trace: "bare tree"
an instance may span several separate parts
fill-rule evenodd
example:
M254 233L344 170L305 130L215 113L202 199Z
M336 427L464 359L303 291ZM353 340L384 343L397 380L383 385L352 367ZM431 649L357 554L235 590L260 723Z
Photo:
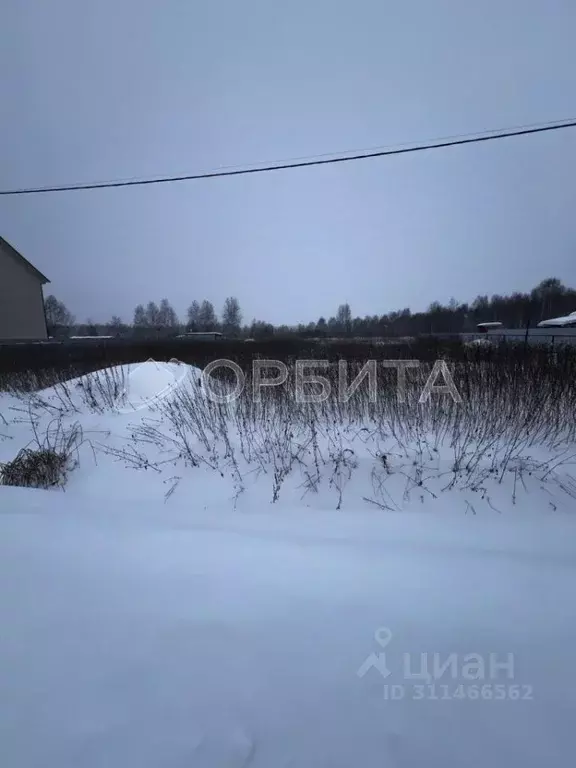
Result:
M235 297L228 297L225 301L222 316L222 323L224 332L231 335L235 335L240 332L242 316L238 299Z
M201 303L198 319L199 329L203 331L211 331L216 329L218 323L216 313L213 304L209 301L205 300Z
M531 295L532 300L536 305L540 304L540 321L552 314L552 308L556 302L558 304L558 299L565 295L566 289L560 279L552 277L543 280L532 290Z
M157 325L166 328L175 328L178 324L178 316L168 300L164 297L161 301L157 317Z
M350 305L346 303L339 306L336 317L336 323L339 330L346 333L350 333L352 326L352 315Z
M187 329L191 331L195 331L199 329L200 305L198 301L194 300L188 308L187 313Z
M44 304L46 320L49 333L62 329L69 329L74 323L74 317L69 311L63 302L59 301L53 294L46 297Z
M135 308L133 322L133 326L137 328L143 328L148 326L148 320L146 311L143 305L141 303Z
M119 334L126 330L126 327L122 320L118 315L113 315L108 325L107 323L110 333Z
M159 324L159 309L156 303L151 301L147 304L146 311L147 326L156 328Z

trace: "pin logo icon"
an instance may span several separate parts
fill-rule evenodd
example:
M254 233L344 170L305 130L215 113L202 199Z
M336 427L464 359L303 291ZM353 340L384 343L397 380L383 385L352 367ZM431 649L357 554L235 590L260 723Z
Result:
M370 654L359 668L357 672L358 677L362 678L373 668L377 669L381 676L385 679L392 674L387 665L386 660L386 653L384 650L390 642L392 638L392 634L391 630L385 627L381 627L376 630L374 637L379 646L383 649L382 652Z

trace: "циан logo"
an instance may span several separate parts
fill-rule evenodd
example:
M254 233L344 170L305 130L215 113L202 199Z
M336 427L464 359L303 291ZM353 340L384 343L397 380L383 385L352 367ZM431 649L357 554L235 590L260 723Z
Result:
M383 698L388 701L400 700L408 698L436 700L467 699L527 701L533 699L533 686L515 683L515 658L513 653L508 653L501 657L496 653L473 653L461 654L453 652L447 654L422 652L417 654L405 652L400 655L401 662L393 672L389 666L385 650L392 638L392 631L385 626L376 630L374 637L382 651L371 653L357 670L357 676L363 678L374 668L386 682L383 687ZM397 681L391 684L387 681L394 673Z

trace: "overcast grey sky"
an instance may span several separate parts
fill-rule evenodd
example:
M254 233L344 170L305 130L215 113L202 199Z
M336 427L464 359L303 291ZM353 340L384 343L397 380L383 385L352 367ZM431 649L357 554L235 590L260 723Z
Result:
M572 0L401 0L293 0L282 4L268 0L97 0L2 0L0 60L0 187L5 188L195 172L227 166L395 144L576 116L576 3ZM338 304L348 300L355 315L378 314L406 306L418 311L434 300L471 300L478 294L527 290L550 274L576 286L576 129L428 153L277 173L145 187L0 198L0 233L52 280L49 287L81 319L106 320L115 312L130 321L135 304L168 297L181 315L193 299L209 298L220 309L226 295L238 296L246 318L295 323L335 313Z

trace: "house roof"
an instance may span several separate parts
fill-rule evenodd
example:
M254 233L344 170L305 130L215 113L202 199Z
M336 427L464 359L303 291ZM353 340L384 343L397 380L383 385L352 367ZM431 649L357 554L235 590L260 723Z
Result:
M45 284L51 281L37 269L8 242L0 236L0 247L2 247L15 258L42 283Z

